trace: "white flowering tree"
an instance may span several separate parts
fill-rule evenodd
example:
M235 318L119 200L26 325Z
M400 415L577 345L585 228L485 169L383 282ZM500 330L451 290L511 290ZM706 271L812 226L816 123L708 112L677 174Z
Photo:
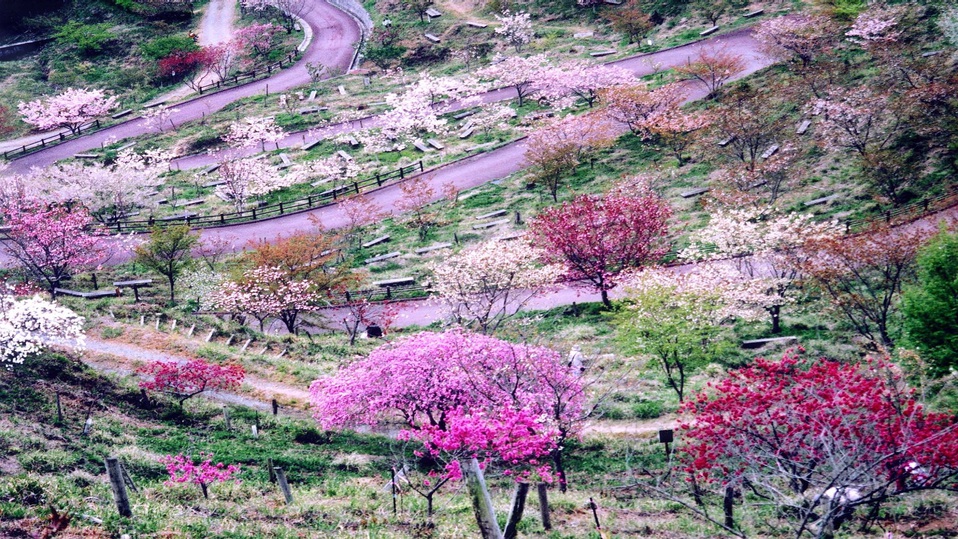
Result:
M106 225L116 222L139 207L150 207L156 204L150 196L163 182L160 176L167 171L171 155L161 150L150 150L141 155L130 149L121 151L113 165L94 164L90 165L76 162L52 166L31 178L42 200L78 203L84 206L97 221Z
M490 241L447 258L433 267L433 290L439 303L457 324L477 330L484 334L491 334L505 321L545 289L557 282L564 269L557 265L547 265L539 262L543 253L521 238L513 241Z
M743 286L731 288L732 297L738 304L746 304L765 309L771 316L773 334L780 332L780 307L793 302L792 292L799 276L799 268L805 256L801 248L808 241L829 239L841 234L837 222L814 222L811 215L794 213L765 213L753 208L741 209L722 209L712 214L709 225L691 234L689 247L680 254L680 258L691 261L729 259L725 261L738 271Z
M277 143L285 137L286 133L275 122L274 118L264 117L250 117L231 124L227 133L223 138L231 147L238 148L257 145L261 145L261 150L265 151L265 143Z
M265 329L265 320L274 317L282 321L290 333L295 333L298 327L301 313L317 310L320 305L321 297L314 282L306 279L291 279L289 272L279 267L261 266L246 270L240 279L223 283L214 297L213 302L217 308L230 313L251 315L258 320L260 332Z
M179 112L179 109L170 107L166 105L159 105L145 110L142 115L143 121L139 124L149 130L155 130L162 133L165 124L169 121L171 127L176 128L170 119L175 113Z
M263 195L299 183L303 177L297 173L282 174L263 160L251 158L233 160L223 164L219 169L220 176L224 183L216 188L223 198L231 201L237 211L242 211L245 205L250 198Z
M636 78L631 72L616 66L595 65L579 61L571 61L556 67L544 70L536 84L540 96L556 109L564 109L574 106L578 100L583 100L591 109L597 99L601 90L622 86L636 84Z
M494 58L493 63L477 72L481 80L487 81L493 87L506 87L515 89L517 93L518 106L521 107L526 96L530 94L534 85L541 79L544 72L547 68L547 61L544 55L540 54L529 57L523 57L515 56Z
M530 19L530 14L525 12L520 12L512 13L507 9L500 15L495 15L495 17L500 24L495 29L495 33L500 36L510 45L514 47L517 53L526 45L531 42L534 35L533 25Z
M76 350L82 349L84 342L83 318L77 315L71 310L44 299L37 295L24 298L17 298L10 294L0 294L0 363L13 364L22 364L27 358L40 352L52 344L65 344Z

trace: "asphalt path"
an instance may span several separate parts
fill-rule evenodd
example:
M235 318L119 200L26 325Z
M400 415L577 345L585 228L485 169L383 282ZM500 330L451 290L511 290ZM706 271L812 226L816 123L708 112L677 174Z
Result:
M349 70L355 52L353 46L360 39L361 31L352 17L323 0L313 0L312 6L301 17L311 27L314 37L310 45L293 66L278 72L271 77L211 94L207 94L176 105L177 112L169 119L176 125L200 119L242 98L265 93L267 85L270 93L283 91L306 84L311 80L305 67L307 63L319 63L344 70ZM10 173L25 172L34 167L45 167L53 163L116 141L140 135L146 131L141 118L136 118L14 160L8 169Z

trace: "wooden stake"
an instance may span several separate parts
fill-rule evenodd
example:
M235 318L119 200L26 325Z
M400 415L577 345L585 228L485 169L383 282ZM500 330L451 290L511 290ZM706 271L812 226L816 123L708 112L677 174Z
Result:
M231 430L231 420L229 410L228 408L224 406L223 409L224 418L225 426L226 430L229 431Z
M279 405L276 399L275 398L271 400L273 416L275 417L278 413Z
M63 417L61 403L61 395L59 391L57 391L56 394L57 422L63 424Z
M274 467L274 463L272 458L268 458L268 468L269 482L275 484L277 481L276 473Z
M188 337L192 337L196 326L197 325L193 324L188 331L187 334Z
M109 479L116 503L119 514L124 517L129 518L133 516L130 508L130 504L122 474L122 472L118 458L114 457L106 457L106 467Z
M275 467L274 469L276 476L277 481L284 496L286 503L289 504L293 502L293 498L290 487L287 481L284 470L280 467Z
M516 539L518 534L517 530L517 526L522 517L529 488L529 484L525 482L518 482L516 486L513 497L510 512L507 519L505 529L503 534L505 539Z
M552 529L547 490L547 485L544 483L538 483L537 486L538 496L540 508L540 514L543 527L546 531Z
M210 342L215 332L215 329L211 329L208 335L205 340L206 342Z
M483 539L504 539L496 519L490 495L486 486L483 473L476 458L471 458L465 462L462 468L463 475L466 480L467 488L469 492L480 533Z
M253 339L250 338L245 341L245 342L242 346L240 351L241 353L246 351L247 348Z

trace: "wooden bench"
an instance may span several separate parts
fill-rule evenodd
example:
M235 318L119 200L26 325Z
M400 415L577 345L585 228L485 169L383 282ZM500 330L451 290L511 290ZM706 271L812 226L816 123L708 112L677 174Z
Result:
M116 281L112 284L118 288L132 288L134 292L135 301L139 302L139 297L138 292L140 288L151 287L153 284L153 279L141 279L137 280Z
M116 149L117 152L121 152L127 149L129 149L135 146L137 142L130 142L120 146Z
M426 33L425 32L424 37L431 42L435 43L439 43L441 42L440 38L430 33Z
M353 160L353 158L349 154L342 150L337 150L337 155L344 160L348 162L354 161Z
M743 17L748 18L753 18L758 16L764 14L764 9L760 8L748 13Z
M281 153L279 156L282 162L277 168L281 170L287 168L291 167L293 164L289 156L285 153Z
M317 107L309 107L305 108L299 109L299 114L304 115L305 115L317 113L321 110Z
M413 143L414 147L423 152L427 152L431 151L431 148L419 141L414 141Z
M54 288L54 293L57 295L61 295L84 298L85 299L96 299L108 297L117 297L117 290L100 290L88 292L83 292L61 288Z
M321 196L331 195L335 193L337 194L344 191L352 189L352 186L342 185L332 189L326 190L318 195Z
M111 118L116 119L118 119L128 115L132 113L134 111L131 109L126 109L111 115Z
M473 27L483 29L488 27L488 24L476 21L467 21L466 25Z
M573 37L577 39L591 38L595 36L593 31L587 31L585 32L581 32L573 34Z
M718 142L718 146L723 147L725 147L735 140L736 138L737 137L733 136Z
M606 50L592 52L591 51L590 56L595 57L602 57L610 55L616 54L617 50L611 49Z
M215 163L203 169L201 172L202 175L208 174L215 171L219 169L222 165L221 163Z
M470 137L474 132L474 128L470 127L465 129L464 129L458 133L458 137L461 139L466 139Z
M79 153L74 155L74 158L81 159L95 159L99 158L99 155L94 153Z
M491 228L502 224L506 224L510 222L510 219L501 219L503 220L492 221L485 223L476 224L471 227L475 230L481 230Z
M477 215L477 219L482 220L501 216L506 214L508 210L497 210L478 216Z
M444 145L442 143L435 139L428 139L426 142L431 146L437 150L442 150L444 149Z
M324 140L320 139L307 143L303 144L301 148L304 151L308 151L320 144Z
M787 344L793 344L798 342L798 336L784 336L782 337L758 339L742 341L741 347L745 349L753 349L760 348L768 344L774 344L778 345Z
M827 196L808 201L803 203L803 207L811 207L828 203L839 198L839 194L833 194L828 196Z
M198 214L193 212L185 212L183 213L161 218L157 220L168 222L180 220L186 221L193 218L198 217Z
M929 51L921 54L921 57L926 58L936 56L942 53L944 51L940 50L935 50L933 51Z
M391 238L390 235L384 235L364 243L362 243L362 247L367 248L371 247L390 241Z
M497 238L497 241L510 241L518 239L524 236L524 234L520 233L513 233L508 235Z
M761 155L762 159L767 159L774 155L774 154L778 152L779 148L780 148L778 144L773 144Z
M467 110L453 115L453 119L457 120L461 120L469 116L476 114L479 111L475 110Z
M402 252L392 252L374 257L366 260L364 264L372 264L392 259L400 256Z
M312 90L308 97L307 101L311 102L314 101L317 95L317 91L316 90Z
M197 198L199 199L194 199L175 203L172 207L176 208L180 208L185 207L202 204L206 200L202 198Z
M796 134L801 135L806 133L811 125L811 120L804 120L798 127L796 130Z
M448 248L453 245L450 243L438 243L424 248L416 249L414 252L419 255L427 254L427 253L442 249Z
M701 32L700 31L700 36L704 37L712 34L718 31L721 28L718 26L714 26L712 27L707 29Z
M410 285L415 284L415 277L400 277L396 278L387 280L373 282L372 284L379 287L384 288L400 286L406 286Z
M203 184L202 187L207 188L212 188L217 187L226 183L224 180L216 180L218 181L214 181Z
M352 147L358 147L360 144L358 140L354 137L352 135L348 135L345 139L347 143L348 144Z
M428 8L425 12L426 15L431 18L435 18L439 17L443 14L437 10L433 8Z
M681 198L689 198L693 197L698 196L707 192L711 189L708 188L696 188L680 193Z
M338 91L340 94L345 96L349 94L348 93L342 84L338 86Z

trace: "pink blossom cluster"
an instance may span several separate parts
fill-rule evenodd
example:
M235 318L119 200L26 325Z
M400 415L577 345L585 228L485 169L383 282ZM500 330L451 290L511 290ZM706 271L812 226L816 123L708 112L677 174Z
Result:
M149 363L137 371L153 378L140 382L140 388L158 391L170 394L178 398L181 404L187 399L208 390L230 390L238 388L245 376L245 371L241 366L234 364L220 365L208 362L202 359L193 359L185 362L169 361L158 361Z
M54 97L26 102L19 102L18 109L22 116L24 122L31 124L42 130L64 127L69 128L72 133L77 133L82 125L88 123L105 114L115 107L117 97L107 97L102 90L92 90L69 88Z
M218 482L225 482L233 479L239 472L239 466L234 464L226 465L221 462L212 464L213 454L208 452L199 452L200 463L194 463L192 456L180 454L174 455L166 455L160 458L160 463L165 465L170 478L164 484L171 486L180 483L192 483L200 486L205 497L209 497L207 489L209 485Z

